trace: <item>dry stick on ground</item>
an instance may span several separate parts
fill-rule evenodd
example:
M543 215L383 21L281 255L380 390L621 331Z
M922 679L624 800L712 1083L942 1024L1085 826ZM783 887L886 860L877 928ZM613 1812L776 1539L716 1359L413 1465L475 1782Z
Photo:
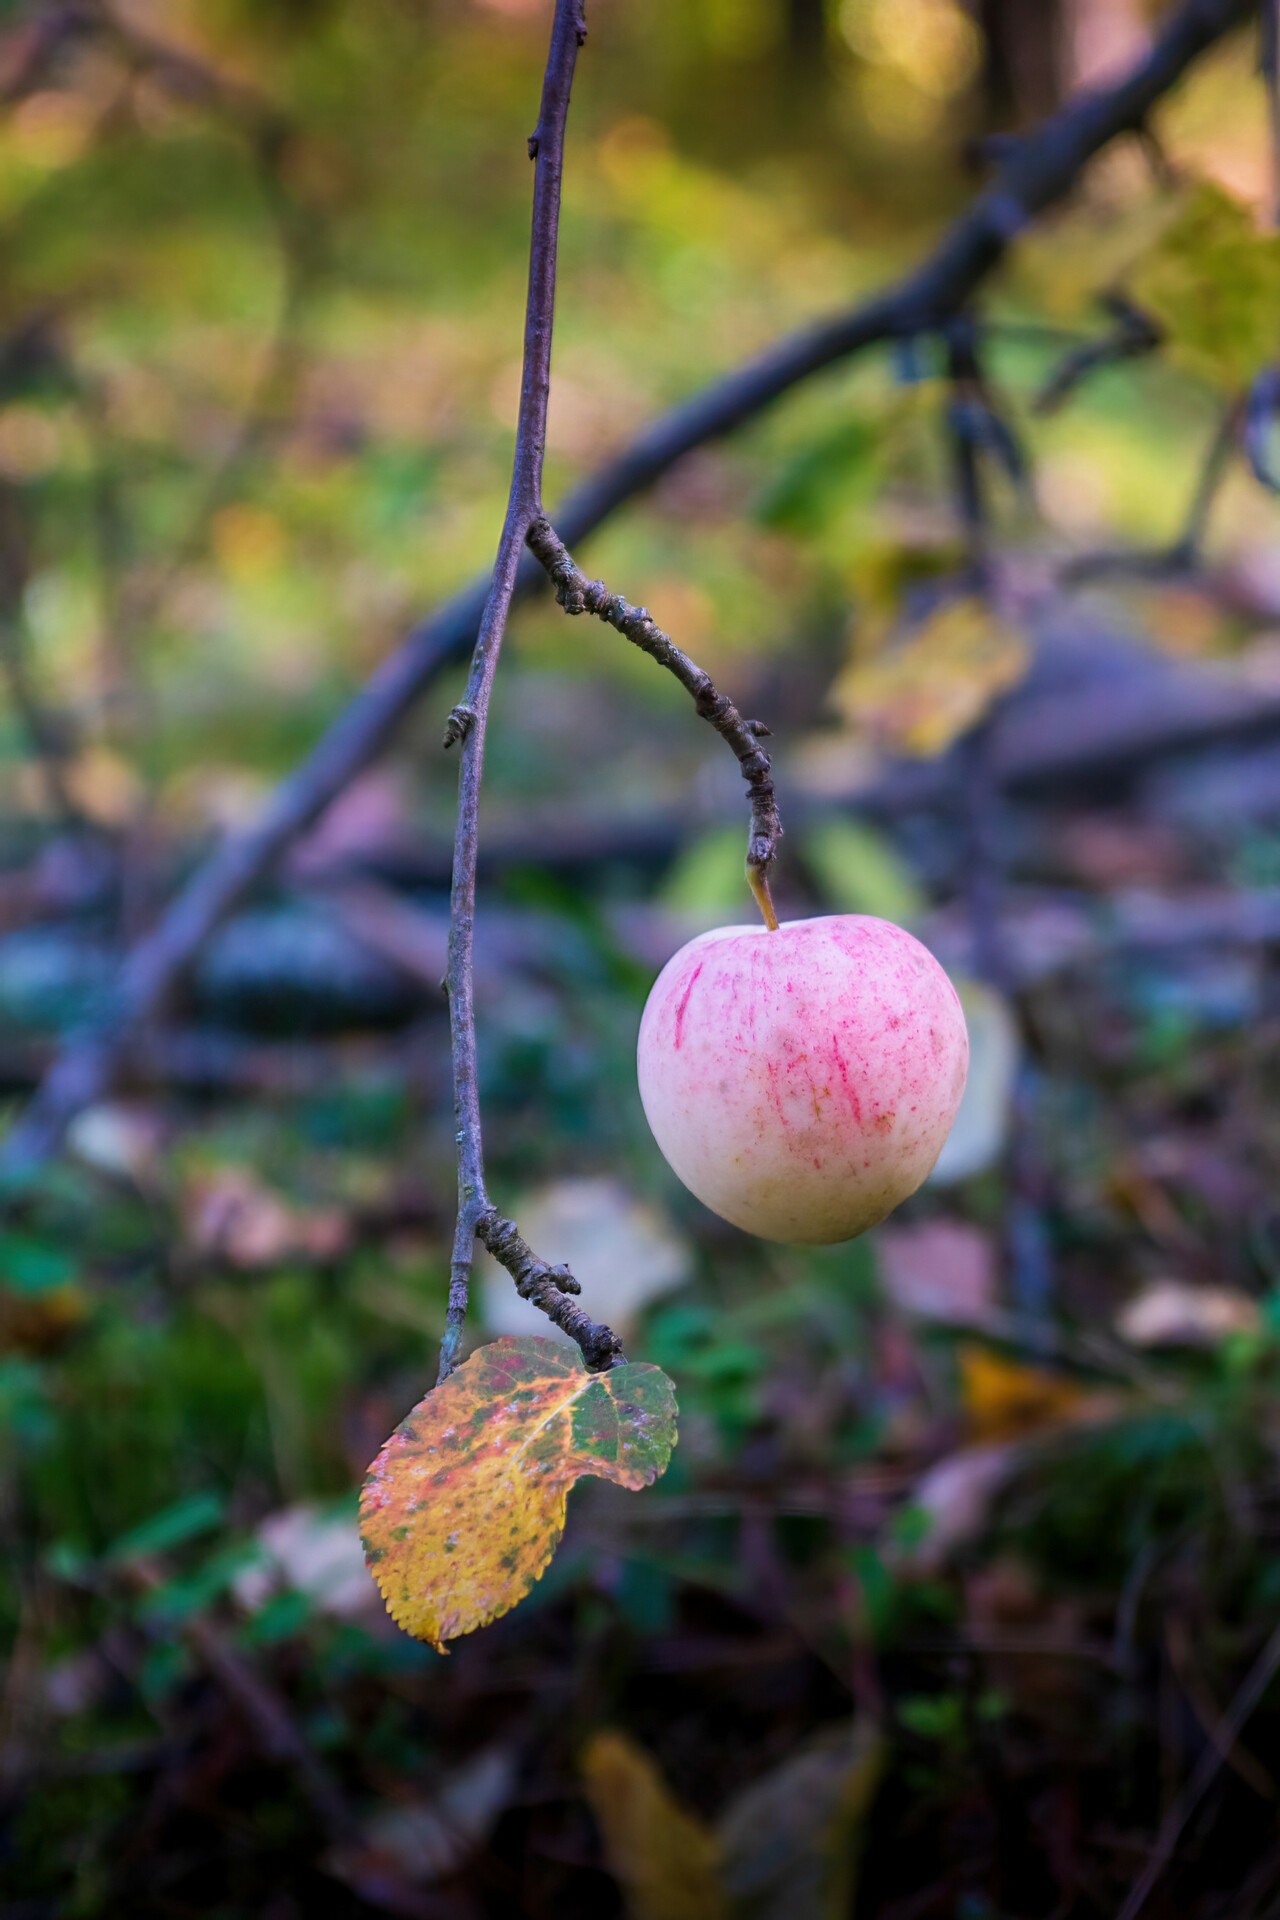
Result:
M1269 1638L1234 1697L1221 1722L1166 1814L1147 1864L1130 1891L1117 1920L1138 1920L1183 1834L1224 1765L1228 1754L1280 1669L1280 1628Z
M775 799L770 759L758 742L770 731L760 720L745 720L730 700L716 689L710 677L673 643L644 607L634 607L620 595L610 593L600 580L590 580L575 564L547 518L539 516L529 528L528 544L555 586L557 602L572 616L588 611L612 627L673 674L693 698L697 712L723 737L737 758L749 791L751 812L747 857L748 879L769 929L776 930L778 924L769 891L768 874L782 829Z
M479 802L490 695L527 535L542 513L541 490L555 294L558 227L565 127L578 48L587 34L582 0L557 0L537 128L528 145L535 173L523 371L511 489L489 595L482 615L464 700L452 711L444 745L461 744L458 812L454 848L447 989L450 1015L458 1175L458 1212L452 1255L447 1324L441 1348L439 1378L444 1381L456 1362L466 1312L475 1240L479 1239L516 1280L518 1290L576 1341L589 1367L601 1370L624 1358L616 1334L594 1321L568 1297L580 1289L566 1269L538 1260L511 1222L498 1215L486 1192L479 1105L473 979L474 930Z
M993 181L949 228L928 261L895 286L859 307L792 334L660 418L562 505L555 517L562 539L573 546L693 450L734 430L814 374L873 345L935 330L962 306L1001 259L1018 230L1070 191L1091 158L1117 136L1133 132L1202 54L1257 11L1257 0L1186 0L1132 69L1111 87L1079 97L1036 131L1012 143ZM141 1026L160 1012L188 977L206 941L338 795L379 756L439 669L471 647L488 592L488 579L474 582L408 635L325 732L304 762L279 786L255 828L224 842L127 959L109 1019L70 1039L31 1104L5 1140L0 1172L11 1179L30 1171L58 1148L78 1111L110 1090ZM516 578L516 592L529 591L544 575L531 554Z

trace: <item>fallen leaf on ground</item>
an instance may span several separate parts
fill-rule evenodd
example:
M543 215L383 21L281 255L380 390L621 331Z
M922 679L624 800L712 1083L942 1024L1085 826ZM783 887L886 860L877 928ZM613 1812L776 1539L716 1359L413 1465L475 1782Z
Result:
M719 1845L708 1825L680 1804L654 1759L623 1732L607 1731L595 1734L580 1761L587 1797L601 1832L606 1862L624 1893L628 1920L729 1920L729 1910L718 1876Z
M996 1305L997 1265L992 1236L982 1228L958 1220L940 1219L909 1225L894 1225L881 1228L874 1241L882 1292L892 1304L914 1317L950 1324L982 1320Z
M1125 1304L1116 1319L1117 1331L1131 1344L1142 1347L1180 1346L1187 1347L1213 1347L1232 1334L1255 1332L1259 1326L1259 1311L1256 1301L1232 1288L1199 1286L1170 1279L1156 1280Z
M338 1512L306 1502L274 1513L261 1523L256 1536L262 1557L239 1572L233 1584L237 1599L248 1611L259 1611L281 1587L306 1595L317 1611L339 1617L353 1617L368 1611L377 1601L369 1581L357 1530L350 1512Z
M348 1247L351 1230L349 1218L341 1209L329 1207L305 1208L293 1205L246 1168L231 1167L192 1181L185 1198L184 1217L189 1248L202 1257L223 1260L241 1269L263 1268L296 1256L323 1261L335 1260Z
M987 1526L996 1500L1027 1454L1023 1443L1008 1442L964 1448L942 1459L926 1472L911 1493L910 1505L918 1520L919 1537L892 1550L893 1562L915 1574L936 1574L964 1547L979 1538Z
M68 1129L68 1146L81 1161L112 1177L129 1179L141 1188L154 1184L160 1169L166 1130L162 1118L152 1109L140 1104L113 1102L95 1104L79 1112Z
M958 1349L961 1400L972 1439L983 1442L1014 1440L1079 1413L1089 1397L1085 1389L1069 1378L1039 1366L1006 1358L984 1346L968 1343Z
M843 1920L852 1910L859 1857L867 1819L883 1775L886 1757L884 1738L876 1727L850 1722L822 1730L735 1799L718 1824L722 1875L734 1920Z
M506 1747L485 1749L452 1770L437 1793L428 1799L379 1807L366 1822L357 1838L334 1847L328 1857L328 1869L355 1891L379 1905L377 1892L389 1876L414 1887L435 1883L454 1874L487 1838L511 1798L516 1772L515 1755Z
M886 1748L878 1730L854 1722L823 1729L730 1801L714 1827L681 1804L652 1756L621 1730L601 1731L589 1743L581 1762L587 1795L601 1832L607 1864L623 1890L629 1920L817 1920L842 1920L851 1908L861 1838L883 1771Z

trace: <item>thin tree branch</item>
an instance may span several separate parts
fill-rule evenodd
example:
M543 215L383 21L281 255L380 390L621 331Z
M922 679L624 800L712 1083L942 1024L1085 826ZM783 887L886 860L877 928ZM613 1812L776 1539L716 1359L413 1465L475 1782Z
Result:
M473 968L479 802L489 701L526 539L542 510L541 491L555 298L557 245L565 127L578 50L587 33L583 0L557 0L537 128L528 143L535 174L522 382L511 488L491 586L481 619L464 700L453 712L444 745L460 742L459 802L454 847L447 991L449 1001L458 1173L458 1212L453 1246L446 1330L441 1346L439 1378L443 1382L457 1362L477 1235L516 1279L519 1290L577 1341L589 1366L605 1368L623 1359L619 1339L565 1298L579 1289L566 1270L538 1261L511 1222L499 1217L486 1192L479 1104Z
M1161 344L1161 334L1154 322L1122 294L1113 291L1102 296L1100 304L1110 317L1111 324L1102 334L1084 341L1068 352L1051 373L1032 402L1032 413L1040 417L1047 417L1057 412L1085 381L1097 372L1125 361L1146 356Z
M1115 86L1080 97L1011 149L993 182L952 225L923 266L865 305L790 335L660 418L562 504L555 519L566 545L575 546L623 503L642 493L693 449L733 431L819 371L876 344L933 330L959 309L1002 259L1015 233L1071 190L1089 160L1114 138L1136 128L1201 55L1256 12L1257 0L1190 0L1169 19L1147 53ZM109 1090L137 1032L183 986L205 942L337 796L379 756L436 673L471 646L488 594L488 579L472 583L409 634L326 731L303 763L279 786L255 828L222 844L126 962L110 1021L71 1039L28 1109L6 1139L0 1169L10 1179L31 1169L57 1149L77 1111ZM516 576L516 594L530 591L544 576L532 554Z
M1063 567L1059 578L1064 586L1079 586L1097 579L1119 576L1161 579L1194 572L1201 563L1209 519L1241 437L1242 422L1246 419L1246 400L1238 397L1230 401L1217 424L1198 471L1193 492L1179 532L1169 545L1153 549L1107 549L1078 556Z
M625 1357L618 1337L608 1327L595 1322L568 1297L580 1293L580 1284L565 1265L553 1266L537 1257L519 1233L515 1223L500 1216L491 1205L476 1218L475 1235L515 1280L518 1293L533 1304L577 1343L590 1370L600 1371L622 1363Z
M1238 443L1244 411L1244 401L1235 398L1225 409L1206 452L1180 534L1173 549L1187 568L1194 566L1201 556L1210 516Z
M635 607L580 571L546 518L538 517L529 528L528 543L555 587L557 601L570 616L589 612L613 628L672 673L693 699L697 712L721 735L737 758L749 791L751 813L747 857L748 878L770 928L777 929L768 887L768 874L782 830L767 753L758 744L770 731L761 721L744 719L728 697L718 692L709 675L682 652L643 607Z

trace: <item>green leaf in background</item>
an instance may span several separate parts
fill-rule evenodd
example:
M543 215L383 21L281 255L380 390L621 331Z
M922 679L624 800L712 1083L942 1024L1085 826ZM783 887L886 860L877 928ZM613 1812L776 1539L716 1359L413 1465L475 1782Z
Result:
M226 1509L223 1496L210 1491L187 1496L148 1518L116 1539L103 1557L109 1562L118 1565L168 1551L219 1525Z
M926 903L911 871L887 837L863 823L834 813L806 825L799 847L803 859L827 906L835 912L869 914L905 926L923 913Z
M1153 244L1141 256L1125 280L1125 292L1161 327L1169 359L1214 385L1238 393L1275 354L1280 303L1280 236L1260 231L1251 209L1219 186L1206 181L1194 186Z
M865 413L843 421L806 447L783 466L756 504L756 517L766 526L790 533L803 534L822 530L839 512L861 504L871 497L880 474L879 456L884 439L884 422Z
M0 1435L34 1456L56 1433L56 1417L50 1398L48 1377L44 1369L21 1356L0 1357Z
M756 916L745 878L747 838L744 823L712 829L689 843L679 854L660 887L656 902L668 910L704 917L711 926L734 914L744 922Z
M175 1625L203 1612L232 1588L238 1575L256 1560L260 1551L253 1540L237 1540L219 1547L191 1573L165 1583L147 1595L140 1611L146 1620Z
M76 1274L76 1263L64 1250L28 1236L15 1234L0 1235L0 1283L18 1293L36 1295L52 1291L72 1283Z

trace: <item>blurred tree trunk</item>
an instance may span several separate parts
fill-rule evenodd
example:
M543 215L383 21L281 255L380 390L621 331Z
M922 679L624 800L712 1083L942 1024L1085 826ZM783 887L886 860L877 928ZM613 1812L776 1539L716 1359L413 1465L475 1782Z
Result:
M786 43L791 62L796 67L810 69L824 65L828 30L827 0L785 0Z
M1070 0L977 0L976 16L984 37L983 89L988 120L994 126L1025 125L1046 116L1062 103L1067 90L1067 35L1064 18Z

